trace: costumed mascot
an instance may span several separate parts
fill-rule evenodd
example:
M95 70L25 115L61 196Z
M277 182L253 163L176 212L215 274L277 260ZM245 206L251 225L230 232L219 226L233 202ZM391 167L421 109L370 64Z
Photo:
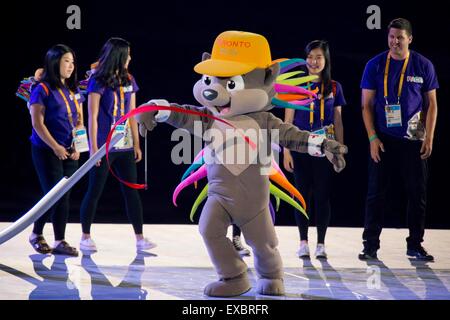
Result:
M194 135L199 124L206 133L202 136L207 143L208 159L205 164L208 181L208 198L203 208L199 222L199 229L212 262L220 279L206 286L204 292L207 296L226 297L241 295L252 288L247 273L247 265L235 250L231 242L226 236L229 225L234 222L241 229L247 243L253 250L255 268L258 276L256 293L266 295L283 295L285 291L283 280L283 268L281 258L277 248L278 242L269 209L269 178L271 163L271 144L276 134L279 144L292 150L317 156L326 156L332 163L336 171L341 171L345 166L344 155L348 149L334 140L329 140L324 136L311 134L281 120L268 111L273 107L271 102L275 94L274 84L280 69L279 63L272 64L269 44L263 36L252 33L237 31L228 31L221 34L216 38L211 55L205 53L201 62L194 67L195 71L203 76L194 86L194 95L201 107L186 105L169 104L164 100L151 100L148 104L167 105L185 110L199 111L226 121L226 123L202 116L167 110L146 112L135 116L140 126L140 132L143 136L147 130L153 130L157 122L164 122L178 128L184 128ZM231 147L231 159L237 155L242 156L245 161L231 161L225 157ZM229 130L236 133L231 139L227 134ZM247 147L243 156L242 145ZM225 138L219 138L217 133L223 134ZM266 156L262 155L261 149L266 151ZM230 123L234 129L230 130Z

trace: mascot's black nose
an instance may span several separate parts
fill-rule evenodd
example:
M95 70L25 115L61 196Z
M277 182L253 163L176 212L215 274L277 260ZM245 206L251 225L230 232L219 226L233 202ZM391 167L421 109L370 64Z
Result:
M202 94L204 98L210 101L214 100L218 96L218 92L214 90L208 89L206 90L204 90Z

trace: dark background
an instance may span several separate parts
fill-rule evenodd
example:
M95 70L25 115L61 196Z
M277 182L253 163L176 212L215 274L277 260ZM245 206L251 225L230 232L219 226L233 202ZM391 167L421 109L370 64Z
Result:
M326 39L330 42L333 78L341 82L348 105L343 110L346 143L349 147L346 170L336 176L331 226L362 226L367 182L368 143L361 116L359 84L365 64L371 57L387 49L386 25L395 17L404 17L412 21L414 38L411 48L426 56L434 63L439 78L438 102L439 112L433 154L429 161L430 171L427 228L450 228L450 211L448 207L448 160L444 157L450 145L447 129L449 97L448 93L450 68L448 12L438 1L417 2L403 1L390 2L378 1L345 2L341 1L265 1L159 1L155 2L125 1L116 2L107 1L11 2L10 7L2 9L1 29L2 43L2 139L0 163L0 221L14 221L31 208L42 196L36 174L32 165L29 140L31 121L25 102L14 96L20 80L33 74L36 68L42 66L44 56L49 47L57 43L65 43L76 51L78 63L78 76L81 80L90 64L96 59L102 45L111 36L123 37L131 42L132 61L130 68L141 89L137 95L138 105L152 98L164 98L173 102L195 104L191 88L199 76L192 69L200 60L203 51L210 51L215 37L224 30L243 30L262 34L269 40L273 59L284 57L304 57L303 48L312 39ZM149 137L149 190L141 192L144 209L145 223L189 223L188 213L200 189L188 188L180 194L177 208L171 204L172 193L188 165L175 166L170 161L170 150L177 143L169 141L173 128L160 124ZM98 209L95 222L127 222L118 182L110 177ZM386 227L406 227L405 205L391 205L386 216ZM78 222L79 206L87 184L86 176L73 189L70 222ZM380 5L382 26L381 30L369 30L366 25L368 5ZM77 4L81 9L81 30L67 30L67 6ZM277 217L277 225L294 225L292 208L283 203ZM402 182L398 182L391 195L403 199ZM143 161L138 165L140 182L144 182ZM283 117L283 110L274 110L275 115ZM81 159L86 160L86 153Z

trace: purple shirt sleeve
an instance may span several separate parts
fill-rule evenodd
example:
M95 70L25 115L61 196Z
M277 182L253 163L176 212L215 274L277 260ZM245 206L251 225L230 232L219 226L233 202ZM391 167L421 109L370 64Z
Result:
M135 93L140 90L139 89L139 88L136 82L134 77L132 75L131 78L131 84L133 88L132 92Z
M93 77L91 77L88 83L88 85L87 90L88 94L92 92L98 93L101 95L103 95L105 88Z
M436 73L433 65L430 60L426 60L424 67L425 74L423 86L422 88L422 92L428 92L435 89L439 88L439 86Z
M48 97L46 92L42 86L41 85L37 85L32 91L29 102L29 105L35 104L46 105L47 99Z
M347 104L344 96L342 87L340 83L336 81L336 94L334 102L334 107L340 106L344 106Z
M363 74L360 87L362 89L366 89L375 90L377 89L376 82L376 71L377 65L376 67L376 63L372 58L366 65Z

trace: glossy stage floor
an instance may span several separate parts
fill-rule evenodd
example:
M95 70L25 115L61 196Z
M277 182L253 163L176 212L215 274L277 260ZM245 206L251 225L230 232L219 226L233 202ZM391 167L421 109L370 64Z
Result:
M99 251L92 254L82 254L78 257L71 257L36 254L27 241L30 228L0 246L0 300L53 299L134 299L161 300L180 299L197 300L208 299L203 293L203 287L209 282L215 280L216 276L195 225L145 225L144 232L151 240L157 242L158 247L146 253L136 253L131 226L124 224L95 224L92 231ZM405 255L407 229L385 229L382 234L379 261L369 262L358 261L357 255L361 248L361 228L329 228L327 236L328 260L318 260L314 258L304 260L297 258L298 235L295 227L276 227L280 245L279 249L284 263L286 295L281 297L258 296L253 289L237 299L253 300L272 299L339 299L362 300L383 299L392 300L439 299L450 300L450 230L427 230L424 245L435 258L436 262L429 263L412 260ZM78 247L80 228L79 224L68 224L67 229L67 242ZM252 257L245 257L253 284L256 279ZM49 223L44 234L51 245L53 237ZM310 228L310 240L316 239L316 228ZM9 223L0 223L0 230L4 229ZM310 241L311 251L314 252L315 242Z

